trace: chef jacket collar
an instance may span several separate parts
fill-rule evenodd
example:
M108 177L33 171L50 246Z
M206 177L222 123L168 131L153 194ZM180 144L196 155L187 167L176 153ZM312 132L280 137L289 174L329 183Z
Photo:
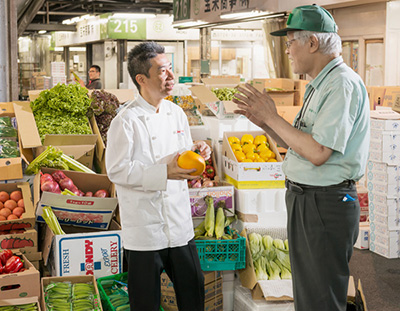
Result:
M157 113L157 108L147 102L139 93L138 96L136 100L139 106L145 110L150 113ZM163 108L161 107L163 107L162 102L159 109L161 110L158 112L161 112Z

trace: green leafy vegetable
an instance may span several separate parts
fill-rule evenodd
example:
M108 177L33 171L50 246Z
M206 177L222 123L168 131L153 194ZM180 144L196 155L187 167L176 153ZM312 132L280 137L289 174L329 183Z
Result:
M31 102L31 106L42 142L46 134L90 134L92 133L86 114L90 105L90 101L86 89L77 84L71 84L67 85L59 83L51 89L42 91L39 96L35 101Z
M224 88L212 88L211 90L216 96L219 100L224 101L229 101L233 99L235 94L240 92L235 88L230 88L226 87Z
M17 143L16 142L12 140L4 139L0 138L0 158L13 158L18 157L21 155L20 154Z

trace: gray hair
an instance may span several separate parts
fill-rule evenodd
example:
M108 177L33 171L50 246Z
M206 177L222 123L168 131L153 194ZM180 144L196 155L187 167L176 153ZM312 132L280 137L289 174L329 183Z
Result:
M309 31L294 31L294 38L298 40L303 46L307 42L310 37L314 35L318 39L319 43L319 51L323 54L327 55L336 54L341 54L342 50L342 42L340 36L336 33L315 32Z

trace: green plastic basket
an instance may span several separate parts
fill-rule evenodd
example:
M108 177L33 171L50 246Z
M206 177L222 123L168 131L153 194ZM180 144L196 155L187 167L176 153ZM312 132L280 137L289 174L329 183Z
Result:
M112 280L127 282L127 276L128 278L127 271L123 273L117 274L99 278L97 280L98 289L99 291L103 309L105 311L116 311L116 309L112 304L102 284L103 281L107 281ZM162 307L160 307L160 311L164 311Z
M195 240L202 270L207 271L236 270L245 268L245 261L246 239L239 235L238 238L229 240Z

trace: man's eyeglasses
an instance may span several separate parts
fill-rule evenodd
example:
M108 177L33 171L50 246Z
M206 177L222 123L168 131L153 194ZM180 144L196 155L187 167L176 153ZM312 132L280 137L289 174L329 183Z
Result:
M90 70L87 72L92 73L98 72L95 70Z
M285 44L287 49L290 48L290 47L295 40L298 40L296 39L291 39L293 40L286 41Z

